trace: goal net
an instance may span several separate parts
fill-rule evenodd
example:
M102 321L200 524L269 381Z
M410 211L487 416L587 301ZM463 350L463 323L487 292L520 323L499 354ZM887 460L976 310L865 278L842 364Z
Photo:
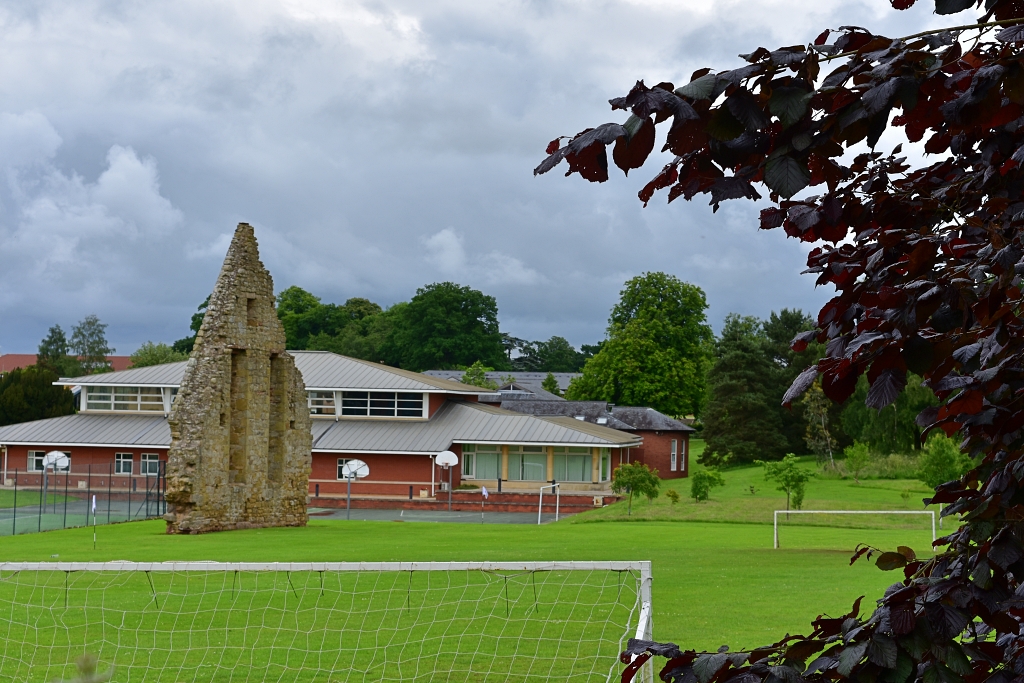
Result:
M112 563L0 563L0 680L41 683L74 677L76 659L86 653L98 658L100 671L113 667L113 681L128 683L226 682L463 681L606 681L619 678L618 656L631 636L650 637L650 562L448 563Z

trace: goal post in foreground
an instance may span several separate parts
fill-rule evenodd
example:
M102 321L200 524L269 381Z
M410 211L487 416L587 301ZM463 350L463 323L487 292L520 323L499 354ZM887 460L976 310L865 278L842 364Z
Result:
M652 638L651 562L464 562L250 563L180 562L0 563L0 680L41 683L73 677L75 660L85 653L98 657L100 671L112 666L117 683L225 682L338 683L345 681L617 681L622 667L618 659L630 637ZM654 680L649 664L636 680Z
M849 515L884 515L888 514L903 515L931 515L931 527L932 541L936 541L936 520L934 511L908 511L886 510L882 511L860 510L775 510L773 523L774 531L774 541L773 546L776 550L780 547L778 526L780 514L790 515L793 514L826 514Z

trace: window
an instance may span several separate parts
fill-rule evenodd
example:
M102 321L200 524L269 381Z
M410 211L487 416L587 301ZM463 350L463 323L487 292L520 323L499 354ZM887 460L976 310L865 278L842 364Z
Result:
M159 475L159 455L154 453L143 453L140 457L140 474L147 476L154 476Z
M310 414L314 416L321 415L333 416L336 414L334 392L310 391L308 394L308 401Z
M600 448L600 481L603 482L610 480L611 449L610 448Z
M45 455L45 451L28 451L28 462L27 469L31 472L41 472L43 469L42 463Z
M164 389L157 387L105 386L90 386L84 387L86 394L86 408L90 410L107 410L141 412L164 412ZM169 393L172 403L177 392L175 388Z
M133 453L115 453L114 474L131 475L133 467L132 468Z
M500 465L501 459L499 446L483 444L462 444L463 455L462 462L462 477L469 479L498 479L500 475Z
M342 395L342 416L400 417L406 417L423 418L423 393L344 391Z
M670 471L677 471L677 440L671 440L670 461Z
M337 480L345 480L348 478L344 475L342 467L352 459L346 458L339 458L337 461Z
M546 457L545 448L540 446L514 446L509 448L508 463L509 467L508 477L509 481L546 481Z
M592 466L593 460L590 447L554 447L554 471L553 476L556 481L577 482L592 482Z
M31 472L43 472L43 463L47 451L28 451L28 458L27 469ZM70 470L70 462L71 452L62 452L68 457L67 466L53 469L58 472L65 472Z

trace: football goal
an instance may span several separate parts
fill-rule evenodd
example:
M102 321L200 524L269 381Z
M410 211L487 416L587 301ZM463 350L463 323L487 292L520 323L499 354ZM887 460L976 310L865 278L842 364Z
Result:
M881 511L875 510L774 510L774 548L779 548L779 515L786 515L849 515L931 515L931 528L932 542L936 540L936 520L934 511L911 511L885 510Z
M651 638L651 562L530 562L292 563L135 562L70 563L0 563L0 680L40 683L73 678L76 659L86 653L97 657L101 671L113 668L113 682L126 683L224 682L339 683L349 681L617 681L622 667L618 657L630 637ZM635 680L653 680L651 671L643 671Z

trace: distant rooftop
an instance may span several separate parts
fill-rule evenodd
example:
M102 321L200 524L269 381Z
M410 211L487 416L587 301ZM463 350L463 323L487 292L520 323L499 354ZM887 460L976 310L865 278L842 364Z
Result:
M531 372L493 371L485 373L486 378L500 386L508 384L506 380L510 377L514 379L514 383L535 393L543 392L542 385L549 372ZM427 370L423 374L448 380L460 381L465 372L461 370ZM560 392L564 393L568 388L572 379L579 377L581 373L551 373L558 384Z

